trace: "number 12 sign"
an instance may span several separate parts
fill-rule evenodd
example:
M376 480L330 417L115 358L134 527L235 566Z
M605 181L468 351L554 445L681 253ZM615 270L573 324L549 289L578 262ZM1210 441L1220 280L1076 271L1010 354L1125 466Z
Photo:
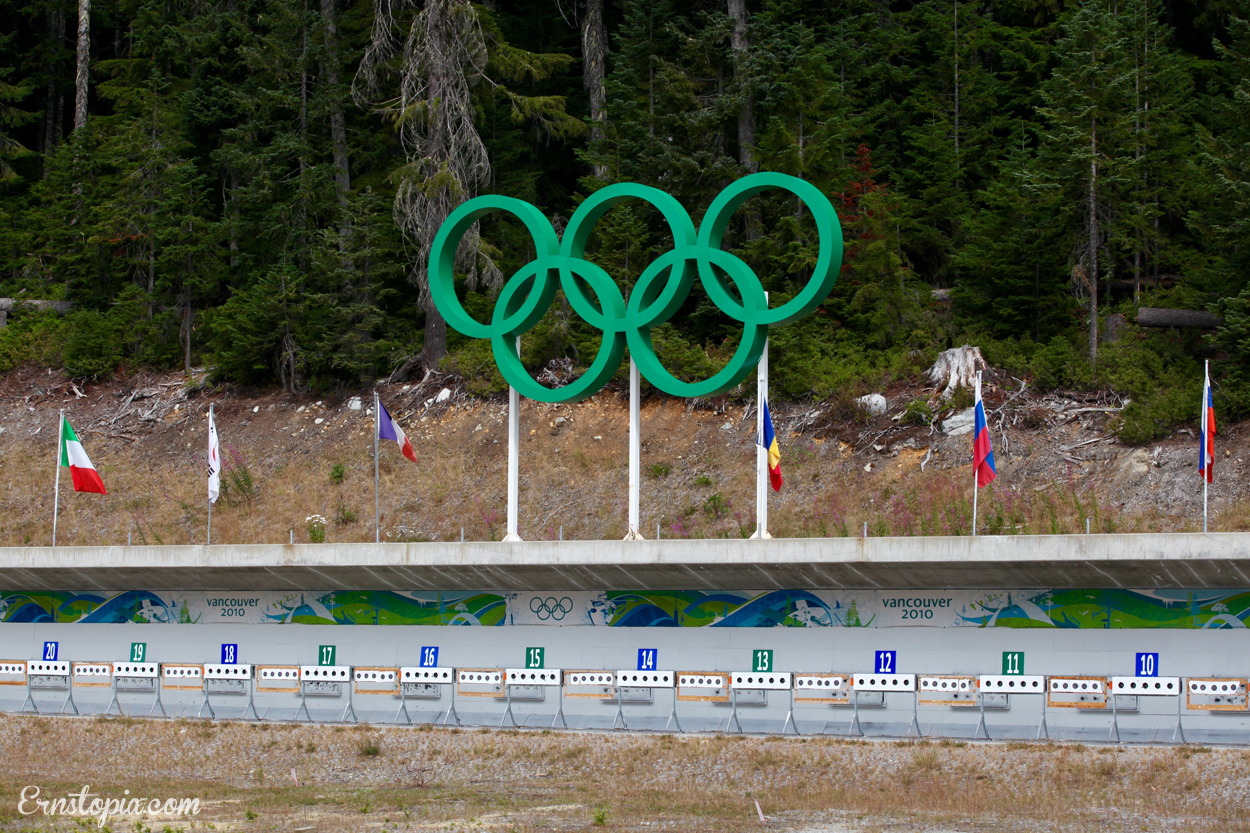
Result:
M896 673L896 651L875 651L875 673L884 674L891 674Z

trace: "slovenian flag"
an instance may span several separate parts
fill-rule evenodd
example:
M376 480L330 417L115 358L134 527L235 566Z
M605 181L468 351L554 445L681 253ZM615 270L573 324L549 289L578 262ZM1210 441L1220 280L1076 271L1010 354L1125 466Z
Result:
M60 458L61 466L69 468L75 492L88 492L107 494L104 484L67 419L62 417L60 441Z
M1214 449L1214 440L1216 433L1216 425L1208 370L1205 374L1200 425L1200 451L1199 470L1200 476L1204 477L1207 483L1213 483Z
M985 487L997 477L993 453L981 392L981 381L979 371L975 383L974 457L974 465L978 487Z
M386 439L395 441L399 445L402 455L416 464L417 460L413 446L396 420L392 417L379 400L378 405L378 439Z
M771 485L774 491L779 491L784 483L780 469L780 452L767 402L763 399L762 408L761 431L757 438L757 444L761 446L767 450L768 466Z

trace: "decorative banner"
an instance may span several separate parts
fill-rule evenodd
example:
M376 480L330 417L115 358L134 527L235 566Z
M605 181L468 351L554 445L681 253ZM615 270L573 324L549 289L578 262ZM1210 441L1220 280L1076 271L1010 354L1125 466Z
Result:
M454 593L373 591L277 592L232 593L216 591L166 592L132 591L110 594L91 592L0 592L0 623L269 624L420 625L667 627L875 627L977 627L1105 629L1243 629L1250 614L1250 590L1102 590L768 591L678 591L474 592Z
M634 183L618 183L603 188L585 200L571 218L561 240L539 209L519 199L488 194L466 201L446 219L433 242L428 266L429 288L438 309L448 324L471 338L489 338L500 373L520 394L536 401L568 403L583 400L604 387L621 364L626 344L643 377L660 390L679 397L705 397L728 391L749 375L760 359L770 326L789 323L811 313L827 296L837 279L843 255L843 237L836 211L824 193L810 183L788 175L764 172L748 175L727 186L711 204L697 233L689 214L673 197L655 188ZM720 248L728 220L749 197L774 188L789 191L807 206L818 228L819 248L811 279L793 299L770 310L761 281L741 259ZM495 210L512 214L528 229L537 257L510 277L498 296L490 324L479 323L465 311L455 292L453 266L458 245L475 222ZM666 370L654 351L650 330L670 320L692 290L696 272L710 299L722 312L745 326L739 346L726 367L708 379L692 383L679 380ZM604 269L582 258L595 224L611 207L633 198L651 204L663 216L672 233L675 247L645 268L626 302L619 286ZM603 331L602 343L591 365L578 380L553 390L532 379L520 360L515 338L532 329L551 307L557 288L562 289L571 307L588 324Z

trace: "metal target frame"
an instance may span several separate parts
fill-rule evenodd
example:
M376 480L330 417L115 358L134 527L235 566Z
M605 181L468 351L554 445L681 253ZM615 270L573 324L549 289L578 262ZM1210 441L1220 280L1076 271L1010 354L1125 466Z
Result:
M789 708L782 729L782 734L786 733L787 727L793 724L796 735L800 734L794 716L794 701L793 676L791 672L766 672L747 671L745 672L730 672L730 691L731 713L726 722L726 733L735 722L739 733L744 733L738 713L737 691L760 691L766 693L771 690L783 690L789 693Z
M74 706L74 714L78 714L77 708L73 701L73 689L71 675L71 662L64 660L51 661L41 660L26 661L26 686L27 692L19 713L25 713L28 702L35 714L42 714L33 696L33 689L67 690L67 696L58 713L63 714L67 705Z
M112 707L116 704L120 715L125 716L119 697L122 690L142 692L149 690L147 687L137 687L136 682L142 680L151 680L150 689L156 694L147 716L152 717L159 706L162 717L168 717L161 699L160 670L160 663L134 662L113 662L113 694L104 716L110 715Z
M249 710L258 722L261 718L255 707L254 696L256 689L256 665L233 663L234 664L206 663L203 667L204 682L203 691L203 700L197 718L206 706L212 718L217 718L209 699L210 693L229 694L248 694L248 700L240 719L246 721ZM212 687L214 683L240 683L239 688Z
M1049 733L1046 715L1046 708L1048 696L1047 678L1043 675L1016 675L986 674L977 676L978 700L980 715L978 725L973 739L980 739L982 731L986 740L991 740L985 718L983 697L987 694L1017 694L1043 696L1042 712L1035 740L1040 740L1044 735L1049 741Z
M1184 737L1181 721L1182 691L1186 688L1181 678L1176 676L1162 677L1113 676L1109 678L1109 696L1112 702L1113 720L1109 740L1113 738L1116 743L1121 743L1118 722L1118 696L1169 696L1177 698L1177 717L1172 740L1174 744L1179 736L1183 743Z
M408 686L439 687L439 699L441 699L441 686L448 686L450 690L450 705L441 719L435 721L435 725L449 723L453 716L457 726L462 725L455 707L457 670L450 667L424 666L401 666L398 670L398 679L397 683L400 700L400 706L392 722L398 724L400 714L405 715L408 725L412 725L412 719L407 710L407 703Z
M675 725L678 732L684 733L677 715L678 690L677 685L677 672L670 670L618 670L615 675L616 679L617 709L613 719L612 730L616 730L618 719L623 730L629 730L623 711L622 688L636 688L653 690L669 688L673 693L672 707L663 731L667 731L670 725Z
M529 686L545 688L553 687L557 689L559 699L558 708L553 718L550 728L554 728L558 719L567 730L568 726L563 711L564 687L563 669L530 669L504 668L502 683L507 704L499 725L502 729L505 720L511 719L513 727L520 728L524 724L517 724L512 709L512 688L516 686Z
M354 710L352 691L352 666L344 665L299 665L299 685L300 705L293 720L299 721L302 712L310 723L315 723L307 706L307 696L341 696L343 690L342 686L346 683L347 702L338 723L346 723L350 714L352 723L359 722ZM335 688L310 688L310 686L331 686Z

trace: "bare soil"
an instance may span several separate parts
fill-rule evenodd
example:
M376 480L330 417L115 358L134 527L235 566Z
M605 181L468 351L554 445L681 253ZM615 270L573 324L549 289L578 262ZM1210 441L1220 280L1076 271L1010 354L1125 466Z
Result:
M0 545L50 544L58 412L64 409L108 487L110 495L76 494L62 481L60 544L201 544L206 534L206 416L213 403L224 450L226 491L214 512L214 543L309 541L309 516L325 516L329 541L373 540L373 391L319 396L210 386L199 377L141 375L92 383L69 380L48 369L27 367L0 378ZM1000 478L981 494L982 533L1083 532L1087 516L1093 531L1200 530L1202 498L1193 430L1182 427L1160 442L1137 448L1122 445L1108 429L1118 401L1109 395L1037 394L1015 379L985 390ZM934 389L902 384L884 392L890 404L886 414L872 419L832 403L777 404L772 408L782 450L783 490L770 498L770 532L784 536L859 535L868 522L870 535L967 533L971 500L970 435L947 436L935 425L905 425L899 418L909 400L927 397L941 408ZM498 539L505 526L507 398L473 399L449 376L417 385L377 385L377 393L410 435L420 462L413 466L388 442L379 455L381 529L383 541ZM754 532L754 406L724 398L686 402L652 394L643 402L642 534L669 537L745 536ZM521 534L525 539L621 539L627 524L628 410L625 394L609 389L580 404L560 406L524 401L521 416ZM1250 529L1246 476L1250 463L1250 436L1243 425L1221 426L1215 484L1210 489L1212 530ZM344 467L341 483L331 478L335 465Z
M38 786L40 798L64 797L89 785L91 794L105 798L200 798L202 811L190 820L164 815L122 814L105 822L113 831L283 831L310 827L323 831L499 830L503 831L604 830L734 831L767 829L825 833L884 831L1239 831L1249 829L1250 751L1225 749L1103 747L1048 743L870 742L817 738L690 736L275 724L24 716L0 715L0 831L71 831L97 822L18 811L22 790Z

